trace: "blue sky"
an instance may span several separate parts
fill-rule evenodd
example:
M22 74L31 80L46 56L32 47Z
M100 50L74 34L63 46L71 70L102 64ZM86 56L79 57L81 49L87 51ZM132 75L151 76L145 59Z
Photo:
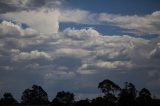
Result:
M75 93L76 98L92 98L98 96L100 91L96 88L99 82L105 79L111 79L122 87L125 81L132 82L139 90L143 87L148 88L152 93L158 97L160 97L160 51L160 0L4 0L0 2L0 79L0 98L4 92L11 92L19 101L24 89L28 88L35 84L41 85L48 93L51 101L53 99L57 92L63 90Z
M68 7L66 8L77 8L87 10L94 12L105 12L114 14L131 15L136 15L134 14L142 15L151 13L160 9L160 1L158 0L117 0L119 1L115 0L85 0L85 2L84 2L81 0L66 0L66 3Z

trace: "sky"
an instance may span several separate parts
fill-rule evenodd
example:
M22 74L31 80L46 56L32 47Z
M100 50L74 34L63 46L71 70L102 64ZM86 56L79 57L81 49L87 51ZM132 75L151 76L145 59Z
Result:
M12 92L12 93L16 99L20 100L22 93L26 88L30 88L34 84L41 85L48 94L51 101L55 97L56 93L63 90L73 92L77 99L92 98L100 95L100 91L97 87L99 82L105 79L109 79L123 87L125 81L132 82L138 90L145 87L149 89L155 97L160 97L160 0L0 0L0 98L4 92Z

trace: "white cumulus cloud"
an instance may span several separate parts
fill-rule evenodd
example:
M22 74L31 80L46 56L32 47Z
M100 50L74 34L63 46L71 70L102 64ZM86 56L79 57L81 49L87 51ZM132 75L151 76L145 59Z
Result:
M17 53L17 50L15 55L15 50L12 52L14 52L13 59L15 61L26 60L30 60L34 59L41 58L51 59L51 56L48 54L47 53L36 50L29 52L22 52L18 51Z

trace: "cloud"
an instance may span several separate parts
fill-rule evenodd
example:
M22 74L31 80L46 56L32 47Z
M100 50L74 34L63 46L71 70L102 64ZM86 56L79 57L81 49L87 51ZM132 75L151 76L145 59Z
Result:
M37 10L43 8L54 8L59 6L65 1L63 0L37 0L39 1L35 0L1 0L0 3L1 8L0 13L14 12L18 11L16 12L24 11L33 10Z
M159 11L156 11L151 14L143 15L144 16L134 15L120 15L104 13L92 13L88 11L84 10L75 9L73 10L67 9L65 10L61 9L45 8L45 7L38 10L25 11L17 12L9 12L5 14L2 14L3 17L9 19L13 20L27 23L33 28L43 33L54 33L58 32L59 27L59 23L74 23L90 25L106 25L115 26L123 29L123 31L121 32L133 33L140 36L140 35L153 34L160 35L159 23L160 13ZM32 16L32 18L29 17Z
M149 71L148 74L148 86L153 86L155 88L160 86L158 86L160 79L160 72L157 70L151 70L153 71Z
M64 30L64 32L65 36L66 36L74 40L87 40L93 38L99 38L97 37L101 34L92 28L85 29L81 29L79 30L72 28L74 29L68 28Z
M61 90L70 90L76 93L79 97L83 96L92 97L96 95L96 87L99 81L101 81L106 78L114 79L116 81L135 81L141 85L147 85L151 88L160 88L158 84L160 75L158 70L160 69L160 37L159 39L160 31L160 19L160 12L156 11L150 14L142 15L126 15L103 13L93 13L87 10L73 9L65 9L61 7L66 0L0 0L0 51L0 87L3 93L9 90L14 89L13 93L19 96L21 95L20 89L23 90L32 84L38 84L44 86L48 91L48 93L53 94L53 88L55 92ZM110 36L99 33L96 29L90 28L74 29L76 28L67 28L63 31L59 33L59 23L73 23L87 25L101 25L121 28L122 32L133 33L136 35L141 35L145 36L154 34L158 35L156 38L148 39L141 38L141 36L135 37L128 35L114 35ZM7 21L1 21L5 19Z
M83 24L97 24L100 22L96 21L94 20L96 20L96 16L98 16L98 14L94 13L90 13L89 11L76 9L74 10L60 10L61 15L60 16L60 20L59 18L60 22L69 22Z
M30 60L34 59L41 58L51 59L50 55L44 52L39 52L41 51L36 50L29 52L21 52L17 50L12 50L14 54L13 55L13 59L14 61L25 60ZM15 51L16 51L16 52L15 53Z
M131 16L127 15L125 16L119 15L115 15L103 13L99 15L99 20L102 22L110 23L114 25L125 29L129 29L138 31L143 33L156 34L160 35L159 27L157 26L159 26L158 22L159 24L160 12L158 11L156 11L151 14L146 15L142 16L135 15Z
M82 49L78 49L74 48L76 49L66 48L61 48L57 50L56 49L55 54L56 54L60 56L68 55L69 56L73 56L77 57L82 58L86 57L90 55L90 51L89 51Z
M58 71L52 71L50 72L46 74L45 73L44 79L46 80L50 80L55 79L53 80L66 79L70 79L74 78L75 74L74 72Z
M3 84L1 87L4 91L8 88L17 87L21 87L22 90L34 83L49 87L53 93L53 88L58 90L61 88L67 89L71 89L77 93L83 93L88 92L95 93L98 82L105 78L115 78L116 80L120 80L115 75L123 76L124 79L131 76L135 76L134 72L138 73L142 72L147 73L151 70L149 69L159 70L160 68L159 64L160 62L158 54L159 54L159 45L160 41L159 37L147 40L142 38L133 37L128 35L116 35L110 36L101 34L93 28L80 29L68 28L61 32L50 34L42 34L37 31L36 35L32 36L27 35L30 31L23 27L20 23L16 23L8 21L3 21L0 25L8 30L0 30L0 36L2 36L0 40L0 75L1 75L0 79ZM149 73L144 78L146 82L143 84L147 84ZM21 34L15 31L19 30L26 33ZM109 75L113 75L114 77L109 77ZM83 86L80 89L79 86ZM31 27L28 26L27 29ZM14 93L17 94L18 91Z
M94 66L101 68L110 69L120 69L121 67L126 68L128 67L129 68L133 67L132 66L132 64L127 61L127 62L118 61L112 62L108 62L100 61L98 62L94 65L93 63L93 67Z
M137 33L138 35L142 35L153 34L160 35L159 26L160 11L156 11L150 14L142 15L124 15L104 13L93 13L89 11L85 10L75 9L65 9L60 6L66 1L64 0L38 0L40 1L34 0L1 0L0 3L1 8L0 12L1 14L1 18L3 18L17 21L27 23L32 28L37 30L43 33L57 33L59 28L59 23L74 23L92 25L109 25L118 27L123 29L122 33L123 32L128 33L134 33L137 37Z
M27 39L26 36L30 30L22 29L19 25L9 22L5 21L1 23L6 27L12 27L8 31L4 33L4 31L0 29L2 35L4 36L1 43L1 50L8 53L8 55L12 57L12 60L17 61L22 60L20 61L36 59L38 58L51 59L53 65L57 65L57 68L60 67L61 63L65 66L69 69L71 68L70 65L65 65L64 64L68 64L67 62L63 62L69 59L73 59L75 62L78 61L80 62L76 64L75 70L79 71L89 70L94 72L92 73L99 72L94 69L100 70L98 69L107 70L131 70L134 66L134 68L147 67L151 67L157 64L155 58L158 54L159 48L159 40L148 40L140 38L137 38L126 35L121 36L115 35L117 36L112 36L102 35L94 29L90 28L86 29L71 29L69 28L63 31L56 34L50 34L46 35L42 34L38 34L35 36L31 36ZM16 31L19 30L26 31L23 36L19 37ZM154 61L155 64L148 65L150 60ZM13 33L17 35L14 38L11 38ZM54 60L62 61L58 63ZM8 50L3 49L7 48ZM3 54L2 55L3 58Z
M12 35L13 37L16 36L32 36L37 35L37 31L33 29L29 28L24 29L17 25L12 22L4 21L3 20L0 24L0 28L1 36L0 34L1 37L9 35Z
M44 9L42 9L38 11L35 10L31 11L12 12L5 14L6 19L7 17L11 20L16 20L14 21L26 23L32 28L35 29L41 33L47 33L45 34L53 33L57 33L59 28L59 23L58 18L59 20L58 16L59 18L59 11L57 10L50 10L48 11Z
M155 49L151 51L150 55L152 58L156 58L159 59L160 57L160 43L158 41L156 48Z
M82 10L68 10L64 11L65 10L61 11L60 21L63 22L70 22L83 24L106 25L110 25L119 27L124 29L129 33L135 33L135 34L139 33L139 35L151 34L155 34L160 35L159 23L160 13L159 11L156 11L151 14L143 15L144 16L132 15L120 15L104 13L92 13L88 11Z

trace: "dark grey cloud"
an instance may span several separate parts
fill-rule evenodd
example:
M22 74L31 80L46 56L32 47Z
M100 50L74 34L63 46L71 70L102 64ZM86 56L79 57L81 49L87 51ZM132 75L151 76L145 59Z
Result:
M44 6L46 4L47 0L37 0L39 1L35 0L29 0L27 4L27 6L35 8L38 7Z
M20 11L27 10L25 11L32 10L36 10L40 8L56 8L56 7L61 5L64 0L0 0L0 13L4 13L11 12Z
M0 13L4 13L18 10L17 8L11 5L6 4L2 2L2 4L0 1Z

